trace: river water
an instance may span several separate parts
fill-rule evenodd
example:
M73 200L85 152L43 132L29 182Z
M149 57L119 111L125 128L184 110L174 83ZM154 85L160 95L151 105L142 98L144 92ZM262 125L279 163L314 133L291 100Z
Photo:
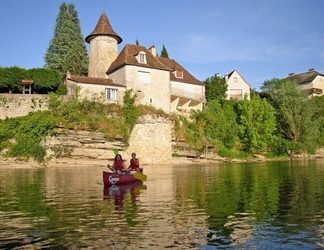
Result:
M0 249L190 249L324 249L324 160L308 160L306 161L283 161L279 162L200 164L194 165L166 165L144 166L145 173L148 177L146 182L128 186L104 188L102 180L102 173L106 168L95 166L62 166L40 169L12 169L0 165Z

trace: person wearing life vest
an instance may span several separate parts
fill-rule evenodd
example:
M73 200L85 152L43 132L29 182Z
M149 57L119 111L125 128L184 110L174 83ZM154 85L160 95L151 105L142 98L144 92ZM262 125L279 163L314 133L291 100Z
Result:
M136 158L136 154L132 152L130 162L130 166L128 168L128 173L133 174L137 172L142 172L142 168L141 170L139 160L140 159Z
M125 174L126 170L126 168L124 164L124 162L121 155L119 154L117 154L114 159L113 165L108 164L107 167L112 170L114 174Z

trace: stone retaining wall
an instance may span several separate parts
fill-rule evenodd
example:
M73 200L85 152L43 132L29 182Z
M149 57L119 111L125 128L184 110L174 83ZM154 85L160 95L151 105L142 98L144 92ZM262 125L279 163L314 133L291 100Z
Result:
M47 110L48 95L30 94L0 94L0 119L23 116L27 115L30 112L35 112L39 110Z

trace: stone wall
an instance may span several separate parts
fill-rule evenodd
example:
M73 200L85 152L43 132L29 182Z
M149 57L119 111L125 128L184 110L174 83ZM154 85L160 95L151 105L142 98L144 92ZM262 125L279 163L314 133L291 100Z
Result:
M40 110L47 110L48 95L30 94L0 94L0 119L23 116L27 115L30 112L34 112Z

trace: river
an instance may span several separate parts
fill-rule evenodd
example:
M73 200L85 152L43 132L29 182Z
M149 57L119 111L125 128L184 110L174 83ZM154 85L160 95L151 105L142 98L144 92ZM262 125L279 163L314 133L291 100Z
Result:
M144 171L148 178L144 183L127 186L104 188L101 173L107 169L97 166L61 166L37 169L11 168L0 165L0 249L190 249L324 249L324 160L304 160L300 161L256 162L252 163L217 163L181 165L164 165L144 166Z

